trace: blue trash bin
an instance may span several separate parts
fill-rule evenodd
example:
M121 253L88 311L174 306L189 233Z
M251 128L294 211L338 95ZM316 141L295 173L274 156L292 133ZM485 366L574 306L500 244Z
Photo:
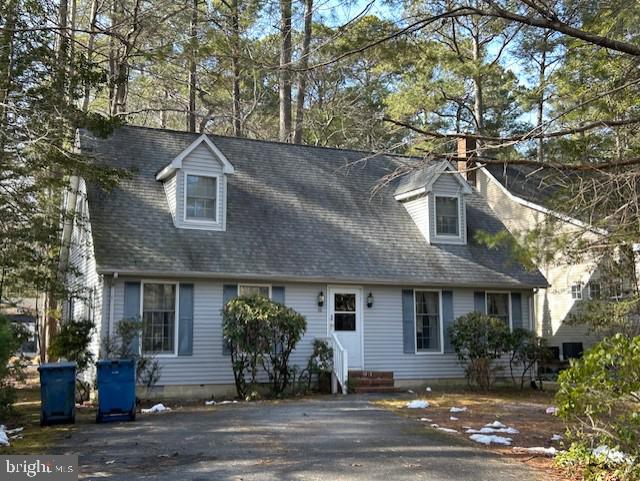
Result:
M136 410L136 381L134 360L128 359L126 360L102 360L97 362L98 411L96 419L98 423L113 421L135 421Z
M47 425L67 423L75 423L75 400L76 366L76 362L44 363L37 368L40 374L41 396L41 412L40 423L42 426Z

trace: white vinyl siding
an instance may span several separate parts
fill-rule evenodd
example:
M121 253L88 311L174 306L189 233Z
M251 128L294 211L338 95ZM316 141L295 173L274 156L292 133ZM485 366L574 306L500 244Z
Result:
M428 243L430 239L429 222L429 198L427 195L423 194L419 196L411 198L403 202L403 205Z
M176 196L177 180L177 175L174 174L168 179L164 181L164 187L165 193L169 207L174 223L176 222L176 204L177 200Z

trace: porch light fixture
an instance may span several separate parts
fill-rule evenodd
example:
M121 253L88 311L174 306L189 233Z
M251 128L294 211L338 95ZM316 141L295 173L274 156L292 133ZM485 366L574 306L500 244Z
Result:
M373 306L374 298L372 294L372 292L370 292L367 297L367 307L370 308Z
M325 297L323 291L320 291L320 292L317 299L318 305L320 307L322 307L324 305Z

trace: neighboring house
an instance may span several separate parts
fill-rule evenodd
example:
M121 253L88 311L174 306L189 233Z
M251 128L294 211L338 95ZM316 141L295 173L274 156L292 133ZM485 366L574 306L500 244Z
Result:
M582 300L601 297L605 291L599 279L598 269L599 259L587 255L578 261L569 259L559 252L552 261L538 267L551 286L538 289L535 295L535 328L538 334L546 338L558 358L564 360L580 356L582 352L596 342L597 338L589 333L585 325L568 324L567 320ZM554 197L553 187L535 167L516 165L492 165L479 168L476 175L477 189L512 234L517 236L551 221L556 232L578 238L593 239L600 235L597 230L578 219L572 218L554 211L552 201Z
M292 364L306 365L315 338L328 338L337 353L346 354L347 364L334 366L336 377L346 390L347 370L392 372L397 386L432 379L462 378L464 374L449 343L448 329L457 317L476 310L496 316L512 327L530 328L535 314L534 291L548 285L543 275L515 264L505 249L489 249L473 240L478 229L496 233L506 228L481 195L446 161L436 162L372 193L384 175L416 160L361 152L137 127L121 127L105 140L81 132L78 148L102 162L132 172L116 188L107 192L78 179L78 198L69 200L77 209L69 259L80 275L70 281L77 292L89 293L73 306L74 316L92 316L99 330L92 348L97 351L120 319L141 318L145 327L139 348L158 357L163 368L156 395L208 395L233 391L233 375L222 332L221 310L225 302L238 295L261 293L302 313L307 319L307 332L292 355Z
M20 348L19 353L27 357L32 358L38 356L37 298L29 297L31 298L22 298L0 301L0 314L6 317L11 322L22 327L28 334L27 339Z

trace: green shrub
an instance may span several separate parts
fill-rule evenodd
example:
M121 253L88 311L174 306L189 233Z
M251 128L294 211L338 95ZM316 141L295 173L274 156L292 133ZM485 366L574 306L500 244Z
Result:
M158 361L154 356L142 353L139 348L139 341L142 335L143 324L140 320L128 319L116 322L114 335L104 340L103 345L103 357L107 359L134 359L136 367L136 379L137 383L145 387L147 392L159 381L161 374L161 368Z
M94 354L89 350L89 346L95 326L91 320L79 320L77 321L69 321L62 324L58 332L51 340L48 351L50 358L55 359L63 358L69 361L76 362L78 374L84 372L94 360Z
M289 366L289 356L306 330L306 321L304 317L292 309L261 296L251 296L232 299L223 307L223 329L224 337L230 348L235 384L239 396L246 399L255 395L260 368L267 374L273 396L283 395L289 384L292 372Z
M489 389L493 384L499 369L494 362L499 359L508 348L509 329L503 321L474 312L458 318L449 330L452 345L460 362L465 366L465 374L469 383L474 384L485 390Z
M538 336L533 332L529 330L520 328L516 328L506 337L506 350L510 352L509 364L511 377L514 384L517 384L514 369L519 367L520 371L520 388L524 390L525 380L528 374L531 379L533 376L533 370L538 363L548 361L551 357L551 353L546 340Z
M582 359L572 361L570 368L559 375L559 388L556 398L560 416L567 421L573 443L571 449L559 460L564 464L580 465L585 468L586 479L599 479L605 469L621 480L640 480L640 336L632 337L619 334L602 341L587 352ZM625 453L635 462L614 463L596 459L592 455L592 448L605 445Z
M9 414L11 411L16 398L15 392L14 383L23 379L23 360L19 357L15 357L20 347L28 338L28 333L20 326L13 325L7 318L0 316L0 419Z

